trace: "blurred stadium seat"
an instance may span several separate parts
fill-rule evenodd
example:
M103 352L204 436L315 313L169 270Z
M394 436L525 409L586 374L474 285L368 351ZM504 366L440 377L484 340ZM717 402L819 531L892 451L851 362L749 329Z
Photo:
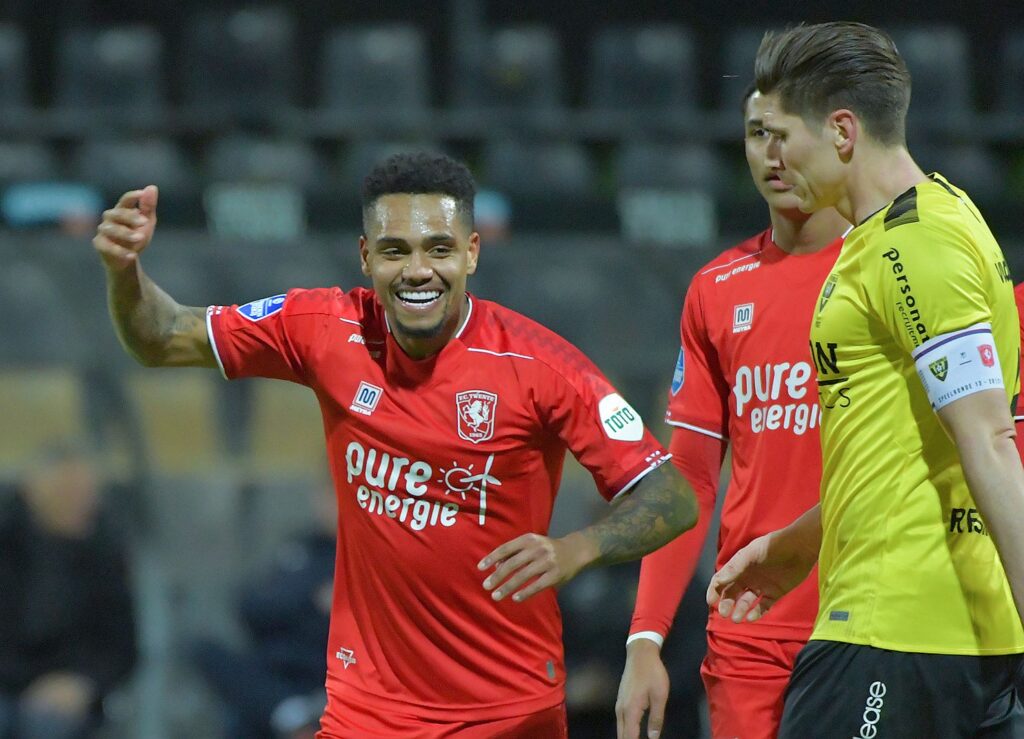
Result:
M91 183L102 189L105 199L113 204L125 191L151 184L159 184L161 197L161 216L164 212L167 198L181 196L197 188L195 168L173 140L161 138L119 139L89 138L79 144L71 158L69 175L81 182Z
M1024 27L1009 32L1003 37L999 60L995 67L997 82L997 106L1001 111L1024 114Z
M487 254L486 269L503 277L491 287L494 299L538 321L575 344L604 370L629 382L644 379L652 373L668 376L678 347L663 338L677 336L681 299L673 292L674 276L667 276L664 281L653 278L639 254L618 244L598 246L583 236L567 237L541 241L520 241Z
M763 28L746 27L729 30L721 47L720 70L720 78L716 83L716 101L719 110L729 113L739 111L742 97L754 80L754 64L757 51L765 32ZM739 120L737 116L737 129L739 129Z
M163 61L163 41L157 30L144 26L117 26L105 28L72 28L62 35L58 43L54 104L61 108L105 113L112 117L122 117L127 113L160 113L166 101Z
M295 22L286 8L273 6L253 6L224 10L203 10L188 22L178 64L183 101L186 105L213 114L229 113L243 117L278 113L296 102L299 78Z
M429 81L430 67L424 35L418 28L408 25L383 25L369 27L336 29L329 34L324 44L318 79L320 86L319 108L334 112L374 112L390 114L424 110L429 104Z
M6 261L0 272L0 291L8 302L3 321L0 321L0 364L20 366L33 365L66 365L81 367L89 363L91 353L90 338L84 329L90 318L78 310L74 302L68 299L66 290L60 283L55 272L27 255L16 261Z
M221 293L216 300L227 303L242 303L283 293L292 288L326 287L338 285L346 289L364 281L359 269L358 243L354 238L351 242L331 243L332 254L323 245L307 240L249 242L238 240L226 240L218 242L217 249L220 265L224 272Z
M242 467L247 481L244 503L250 553L254 562L270 555L289 535L311 526L315 518L313 501L327 477L327 468L322 417L315 394L309 388L291 383L259 380L251 384L251 404L245 436L247 444Z
M205 176L208 181L223 182L274 183L282 182L294 185L306 192L322 187L326 178L324 165L308 142L297 139L259 137L240 134L230 134L217 139L209 148L204 161Z
M535 196L564 196L585 195L591 193L595 185L596 175L595 167L583 145L574 141L530 141L505 138L498 140L490 140L485 143L483 152L482 181L487 185L512 195Z
M728 191L730 182L728 169L712 147L699 144L683 144L633 139L625 143L618 149L615 159L616 180L620 188L700 189L715 195L723 195Z
M591 59L588 71L588 104L592 109L604 111L674 112L699 108L697 80L697 53L692 33L688 29L671 25L651 25L640 27L611 27L598 32L591 45Z
M57 442L70 442L83 438L88 430L85 415L84 387L77 373L62 367L12 369L5 360L4 369L0 370L0 408L3 414L3 422L0 426L0 480L11 482L47 445Z
M919 25L893 28L891 35L906 63L912 77L912 91L908 124L915 128L934 129L969 114L974 110L972 64L967 36L961 28L948 25Z
M30 103L28 91L29 67L27 56L27 45L24 32L16 26L4 24L0 26L0 111L9 112L28 107Z
M944 176L954 185L966 191L969 196L983 206L1005 197L1007 184L1007 169L1005 164L981 143L963 143L942 145L926 144L913 147L913 154L917 162L926 173L936 171Z
M158 477L171 478L189 476L199 477L208 476L218 477L224 474L224 426L220 423L217 387L222 381L215 372L208 369L175 369L138 369L127 376L125 385L131 408L137 417L148 467Z
M561 108L565 99L562 51L558 35L550 28L536 25L499 28L491 32L482 47L482 56L471 69L461 69L455 79L455 104L461 108L495 110L510 113L530 113Z
M342 149L338 158L337 183L339 190L347 194L358 195L364 178L374 166L395 154L426 151L427 152L439 152L443 149L434 143L417 142L384 141L372 139L357 139Z
M17 183L49 181L58 179L61 174L60 164L53 147L37 141L13 140L6 138L0 141L0 187Z

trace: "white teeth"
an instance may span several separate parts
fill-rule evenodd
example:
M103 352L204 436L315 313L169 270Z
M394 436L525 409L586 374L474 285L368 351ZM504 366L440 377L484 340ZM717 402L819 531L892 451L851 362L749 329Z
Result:
M423 304L431 302L440 297L441 292L437 290L429 291L399 291L397 294L401 301L418 304Z

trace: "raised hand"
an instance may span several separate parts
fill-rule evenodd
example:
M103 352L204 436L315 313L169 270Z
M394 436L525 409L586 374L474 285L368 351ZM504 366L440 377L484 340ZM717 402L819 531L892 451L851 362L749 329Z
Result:
M92 243L107 267L117 270L124 269L135 261L152 239L156 223L156 209L158 197L158 188L152 184L143 189L126 192L114 207L104 212Z

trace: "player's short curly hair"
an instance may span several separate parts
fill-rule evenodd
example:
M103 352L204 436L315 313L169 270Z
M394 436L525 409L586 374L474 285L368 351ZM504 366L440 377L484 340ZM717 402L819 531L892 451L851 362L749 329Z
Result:
M377 164L364 179L362 186L362 204L364 215L378 198L387 194L438 194L450 196L456 201L459 214L470 227L475 217L473 209L476 187L472 174L464 164L444 154L424 152L396 154Z

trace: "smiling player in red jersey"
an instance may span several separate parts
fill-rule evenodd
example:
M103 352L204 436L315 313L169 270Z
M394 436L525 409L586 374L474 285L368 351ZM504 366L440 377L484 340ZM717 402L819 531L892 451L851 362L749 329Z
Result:
M181 307L144 275L138 261L155 227L156 187L127 193L105 216L93 243L107 267L111 314L124 345L146 365L219 367L226 377L263 376L305 384L317 392L339 507L339 540L328 652L326 709L320 739L359 737L564 738L566 734L561 624L553 589L585 567L633 559L655 549L695 524L696 505L691 492L637 415L586 357L562 338L517 313L466 293L466 279L476 269L480 242L472 221L474 185L467 168L442 155L399 155L377 166L364 181L361 263L374 288L295 290L241 306ZM619 504L600 522L556 540L545 536L567 449L592 473L602 496Z
M732 449L731 479L722 511L717 560L720 566L752 538L788 522L818 501L821 464L818 437L818 403L807 339L814 304L823 282L836 260L848 223L832 209L810 216L800 212L791 191L766 164L761 96L752 90L744 98L745 150L754 184L769 206L772 227L724 252L697 272L687 294L681 322L682 345L670 393L667 422L674 427L671 445L674 462L696 491L701 513L696 528L643 560L636 608L627 645L628 655L617 704L619 737L637 738L643 711L649 710L648 735L653 738L662 729L669 680L659 654L681 597L695 571L715 505L720 469L727 445ZM811 577L767 618L753 624L736 624L721 618L708 619L708 652L701 671L708 697L714 737L773 738L781 715L783 695L796 654L809 637L817 609L817 590Z

